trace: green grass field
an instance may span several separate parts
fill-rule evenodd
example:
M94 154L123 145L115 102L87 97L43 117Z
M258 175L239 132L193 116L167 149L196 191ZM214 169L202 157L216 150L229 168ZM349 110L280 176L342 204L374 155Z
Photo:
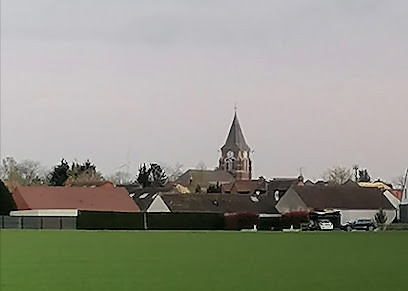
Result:
M0 231L1 248L0 267L1 290L179 290L380 290L407 290L406 275L408 264L408 232L360 233L267 233L213 232L109 232L63 231Z

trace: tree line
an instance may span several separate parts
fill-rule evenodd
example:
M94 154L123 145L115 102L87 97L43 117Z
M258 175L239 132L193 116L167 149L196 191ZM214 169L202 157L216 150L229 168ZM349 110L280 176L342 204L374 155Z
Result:
M162 187L168 182L175 181L182 173L182 164L176 164L172 166L156 163L142 163L139 167L137 173L129 173L129 171L117 171L111 175L103 175L97 168L95 164L88 159L81 163L76 161L69 163L65 158L61 159L60 163L47 170L39 161L29 160L18 161L12 157L7 157L2 159L0 167L0 179L4 181L11 181L23 186L34 185L39 185L62 186L68 183L89 183L103 181L109 181L115 184L139 184L144 187ZM367 169L356 165L352 167L346 167L338 166L328 169L322 176L323 180L337 184L343 184L349 180L357 182L376 182L381 180L373 181ZM404 176L400 175L391 182L395 188L402 188L404 183ZM206 169L205 163L201 162L196 168L202 170Z
M368 169L364 168L360 168L357 164L351 167L336 166L325 171L323 175L323 179L334 184L343 184L350 180L358 183L365 182L380 182L386 185L392 187L390 188L402 189L404 185L404 175L400 175L397 177L395 177L391 183L385 182L380 179L373 180L368 171Z
M143 163L139 168L137 174L133 175L127 172L117 171L113 175L103 176L101 172L97 170L97 166L88 159L81 163L76 161L69 163L65 158L61 159L60 163L54 166L49 170L42 166L40 162L31 160L26 160L18 161L12 157L7 157L2 160L0 167L0 179L4 181L18 183L16 184L25 186L36 185L63 186L68 184L85 183L93 183L103 181L109 181L115 184L132 184L137 183L145 187L153 186L158 187L163 187L168 181L172 181L178 178L181 173L181 165L178 164L173 167L168 167L171 176L167 176L165 169L157 163Z

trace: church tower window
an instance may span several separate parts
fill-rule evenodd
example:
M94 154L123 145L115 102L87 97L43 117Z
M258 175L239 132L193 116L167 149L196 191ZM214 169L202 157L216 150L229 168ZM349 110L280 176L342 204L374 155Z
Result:
M237 179L247 180L251 179L251 171L250 148L246 142L238 119L237 112L235 112L232 124L225 143L221 150L221 155L219 168L224 169L234 174Z

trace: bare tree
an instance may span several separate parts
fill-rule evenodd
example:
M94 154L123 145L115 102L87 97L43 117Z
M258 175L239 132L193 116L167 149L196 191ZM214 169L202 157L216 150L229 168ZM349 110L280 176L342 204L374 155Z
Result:
M201 170L203 171L207 169L207 167L205 163L203 162L205 161L201 161L197 164L196 169Z
M6 180L8 180L9 179L11 175L12 175L16 173L13 173L17 171L17 161L12 157L5 157L7 158L2 159L1 167L0 169L1 179Z
M40 162L32 160L25 160L18 162L12 157L7 157L2 160L1 169L1 178L7 181L11 182L15 182L21 185L37 185L46 183L46 178L47 174L45 169L41 166Z
M132 179L132 175L129 172L125 171L119 171L121 170L117 171L113 174L107 177L106 180L107 180L115 184L116 185L126 184L130 184L135 181Z
M381 207L378 212L375 215L375 220L377 224L381 230L385 230L386 229L386 225L385 224L387 220L387 216L385 212Z
M183 165L179 163L177 163L173 165L163 164L163 166L162 167L167 175L168 180L169 182L173 182L179 178L183 173Z
M20 174L20 175L27 185L28 184L41 184L43 180L44 182L45 176L45 171L41 166L40 162L31 160L24 160L20 162L19 162L17 166L17 169Z
M404 175L399 175L398 177L394 178L392 182L393 186L397 189L401 189L402 190L404 186L405 180L405 179Z
M350 168L346 167L338 166L336 166L332 168L327 170L323 175L323 179L327 181L332 182L339 185L343 184L352 178L352 171Z
M101 173L97 170L96 165L92 164L90 160L86 160L83 164L80 164L76 162L73 162L70 168L67 172L68 176L68 179L70 183L88 183L102 181L104 180Z

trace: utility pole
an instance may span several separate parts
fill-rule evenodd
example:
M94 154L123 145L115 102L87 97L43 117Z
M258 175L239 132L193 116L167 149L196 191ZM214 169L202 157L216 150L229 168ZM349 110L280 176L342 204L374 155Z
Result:
M407 168L405 175L401 201L400 208L400 219L402 223L408 223L408 170Z

